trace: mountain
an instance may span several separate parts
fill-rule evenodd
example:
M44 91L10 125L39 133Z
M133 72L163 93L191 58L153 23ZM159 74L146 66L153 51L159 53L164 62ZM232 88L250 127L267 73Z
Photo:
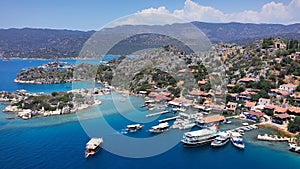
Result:
M55 57L66 58L77 57L84 44L96 31L90 31L86 32L82 31L44 29L30 29L32 28L17 29L11 28L13 29L0 29L0 57L11 58L11 57L30 58L57 58ZM281 37L285 39L295 39L300 40L300 24L283 25L279 24L265 24L231 23L215 23L193 22L191 23L204 32L209 39L214 43L222 42L234 42L240 44L247 44L253 42L254 40L266 37ZM122 50L125 54L130 53L133 44L136 44L135 48L140 48L141 44L145 44L145 38L136 37L127 39L132 43L127 43L126 40L121 42L121 48L112 50L112 54L116 54ZM153 36L146 44L151 44L150 47L156 47L160 45L159 41L164 40L165 42L168 38L160 36ZM139 26L130 25L106 29L112 34L117 33L121 30L129 30ZM141 26L146 29L159 29L164 30L168 27L173 27L171 26L179 27L185 24L173 24L175 25L155 26ZM109 39L109 34L106 35ZM143 37L150 37L148 35Z
M300 23L288 25L274 24L263 24L241 23L234 23L236 22L228 23L212 23L196 22L192 22L195 26L202 30L211 41L215 42L220 41L229 42L233 42L244 43L241 41L245 40L263 38L273 36L271 37L277 36L288 39L295 38L300 39Z
M83 45L94 32L94 31L85 32L81 31L62 30L44 29L37 29L25 28L23 29L0 29L0 57L4 57L8 58L12 57L29 58L39 58L72 57L76 57L81 49Z

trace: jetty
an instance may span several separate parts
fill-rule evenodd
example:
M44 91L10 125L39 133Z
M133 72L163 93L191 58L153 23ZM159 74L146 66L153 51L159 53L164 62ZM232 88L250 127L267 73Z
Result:
M161 123L169 121L174 120L180 117L181 116L176 116L168 118L167 118L160 120L159 119L159 123Z
M151 117L160 115L165 114L170 112L166 110L167 111L163 111L159 112L146 115L146 117Z
M257 138L258 140L265 141L276 141L280 142L289 141L291 140L288 138L283 137L279 137L276 135L270 135L267 134L263 135L258 135Z

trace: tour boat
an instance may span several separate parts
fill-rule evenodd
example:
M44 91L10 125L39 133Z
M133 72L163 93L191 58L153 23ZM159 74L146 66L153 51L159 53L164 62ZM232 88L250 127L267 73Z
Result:
M85 157L87 158L91 155L93 155L98 152L101 147L101 145L103 142L103 138L91 138L87 144L86 145Z
M196 146L211 142L212 141L216 138L216 129L215 126L213 130L213 128L207 128L195 131L191 131L191 132L184 133L183 137L181 141L184 145L189 146Z

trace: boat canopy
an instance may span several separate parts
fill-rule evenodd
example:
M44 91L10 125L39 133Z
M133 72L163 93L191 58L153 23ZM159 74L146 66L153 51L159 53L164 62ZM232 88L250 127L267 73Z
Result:
M214 130L206 129L200 129L202 130L198 130L190 132L185 133L186 136L193 137L205 136L206 135L214 134L216 132Z

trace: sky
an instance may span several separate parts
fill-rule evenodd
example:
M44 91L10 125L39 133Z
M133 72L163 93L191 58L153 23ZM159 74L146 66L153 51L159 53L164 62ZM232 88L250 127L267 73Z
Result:
M67 29L76 30L98 30L108 24L128 15L144 15L148 13L162 14L170 15L188 21L217 22L217 23L232 22L255 23L270 23L291 24L300 22L300 0L0 0L0 28L25 28L23 27L38 28ZM136 20L132 19L127 23L135 25Z

